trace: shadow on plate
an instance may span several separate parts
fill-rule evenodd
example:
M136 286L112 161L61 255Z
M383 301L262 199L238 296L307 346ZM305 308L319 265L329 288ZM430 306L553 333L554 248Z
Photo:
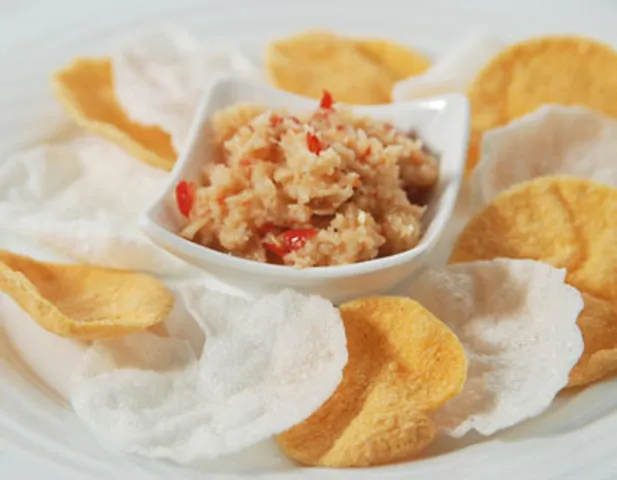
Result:
M542 438L563 435L582 428L599 420L608 415L617 411L617 398L614 394L617 383L617 377L611 378L586 388L575 389L560 393L549 409L541 416L522 423L504 432L499 438L505 442L513 442L522 441L534 438Z
M613 396L617 383L617 376L586 388L573 389L559 394L553 403L542 415L525 421L517 425L489 437L485 437L473 432L458 439L440 435L422 454L422 459L430 460L432 458L449 454L455 452L459 453L466 448L484 443L495 441L508 443L513 442L524 442L532 439L547 438L567 434L600 420L606 416L617 411L617 397Z

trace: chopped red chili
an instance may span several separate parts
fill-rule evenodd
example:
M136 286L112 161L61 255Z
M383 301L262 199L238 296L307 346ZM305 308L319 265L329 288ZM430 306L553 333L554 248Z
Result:
M303 247L309 239L318 234L318 230L314 229L293 229L287 231L282 234L282 238L285 245L289 251L297 250Z
M370 156L372 152L372 149L370 145L366 148L365 152L361 155L361 160L366 160L368 156Z
M319 155L322 149L321 143L318 137L314 134L310 132L306 132L306 138L307 146L310 152Z
M249 124L248 126L249 130L253 133L255 132L255 130L253 126Z
M250 166L252 162L251 163L251 159L248 158L244 158L239 161L241 162L239 162L241 166L246 167Z
M290 116L290 118L293 122L297 124L301 124L300 120L295 116Z
M272 127L275 127L279 125L283 122L283 118L277 115L273 115L270 119L270 123Z
M180 181L177 185L175 191L175 195L178 208L182 215L188 217L194 203L195 187L193 184L186 181Z
M337 125L336 128L336 130L341 131L343 131L345 127L342 125Z
M277 242L264 242L263 244L266 249L282 258L291 252L302 248L310 238L314 237L319 231L315 229L292 229L286 231L280 235L281 243Z
M333 104L333 98L330 92L326 90L324 90L322 96L320 104L320 108L325 109L327 110L332 108Z

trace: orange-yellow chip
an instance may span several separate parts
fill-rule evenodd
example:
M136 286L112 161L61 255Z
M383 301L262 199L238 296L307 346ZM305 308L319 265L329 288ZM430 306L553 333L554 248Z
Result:
M357 49L375 63L388 70L397 81L408 77L418 75L426 71L431 65L429 59L424 55L411 49L406 46L386 40L368 38L351 40Z
M277 87L294 93L320 99L324 89L330 91L336 101L352 104L375 104L386 103L391 100L391 91L394 83L404 78L423 73L431 65L426 57L404 46L382 40L366 39L354 40L323 31L309 31L298 35L272 42L266 50L266 69L271 82Z
M590 295L583 294L585 306L577 321L578 325L582 332L585 346L585 350L579 361L570 374L568 387L582 386L601 379L617 371L617 304L596 298Z
M0 291L8 295L44 329L63 337L87 340L117 337L149 328L161 322L171 311L174 301L172 295L162 283L147 275L81 265L68 265L45 263L4 251L0 251Z
M353 467L383 464L409 458L430 444L435 435L435 426L425 414L436 409L460 392L466 379L467 361L463 348L455 335L441 322L419 304L406 298L379 297L363 299L342 305L340 309L346 331L349 359L343 373L343 380L332 396L308 419L277 436L277 442L288 456L304 464L334 467Z
M52 84L54 95L61 105L79 126L91 132L101 136L116 144L135 157L151 165L170 171L177 157L170 135L158 127L141 125L130 120L118 102L114 90L112 64L109 58L84 58L75 60L65 68L55 73L52 78Z
M468 177L471 173L471 172L479 160L480 159L481 151L482 134L477 131L471 130L469 136L469 143L467 153L467 162L465 167L466 171L465 172Z
M450 262L485 260L501 257L536 259L567 270L566 281L584 293L585 308L578 320L585 342L585 352L573 372L570 385L582 385L599 379L617 370L617 190L588 180L560 176L542 178L521 184L503 192L467 225L456 243Z
M481 70L469 89L469 98L472 108L472 129L480 134L531 112L545 104L578 105L593 109L613 117L617 117L617 80L617 52L608 45L579 36L549 36L530 40L510 46L497 56ZM477 164L478 154L469 158L470 168Z

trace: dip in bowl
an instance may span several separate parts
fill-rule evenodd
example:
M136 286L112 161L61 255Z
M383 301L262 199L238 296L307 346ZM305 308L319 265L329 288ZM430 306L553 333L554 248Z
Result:
M213 83L202 99L185 148L171 174L169 184L142 219L142 229L160 247L252 295L287 288L321 295L337 303L356 297L385 292L411 275L426 259L452 214L462 179L468 138L469 108L464 95L449 95L418 102L407 102L374 107L349 107L337 104L326 91L320 103L242 79L221 78Z

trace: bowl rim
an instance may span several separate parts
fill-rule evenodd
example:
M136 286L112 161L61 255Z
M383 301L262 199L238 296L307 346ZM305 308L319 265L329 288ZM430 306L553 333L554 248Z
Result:
M437 210L431 222L439 218L440 224L429 240L423 243L422 238L417 246L409 250L388 256L351 264L298 268L292 266L271 264L237 257L192 242L167 229L154 220L154 213L169 196L179 179L203 130L203 126L210 116L208 108L212 96L220 86L226 83L243 83L251 88L288 98L317 104L318 100L288 92L241 77L218 75L209 84L200 101L189 130L186 141L169 176L162 193L155 199L141 216L139 222L140 228L153 243L163 248L173 255L198 268L203 269L196 261L190 262L186 257L198 259L203 263L208 263L257 275L277 276L292 279L302 278L306 279L351 277L383 270L410 262L433 248L440 239L452 215L459 196L464 174L465 153L468 149L470 121L470 105L466 96L459 93L451 93L415 100L370 106L362 105L346 105L367 115L371 112L382 112L392 110L429 108L430 104L437 102L445 104L459 103L464 113L462 120L463 137L458 146L459 167L452 176L444 194L448 193L452 197ZM177 251L184 252L185 256L177 255Z

